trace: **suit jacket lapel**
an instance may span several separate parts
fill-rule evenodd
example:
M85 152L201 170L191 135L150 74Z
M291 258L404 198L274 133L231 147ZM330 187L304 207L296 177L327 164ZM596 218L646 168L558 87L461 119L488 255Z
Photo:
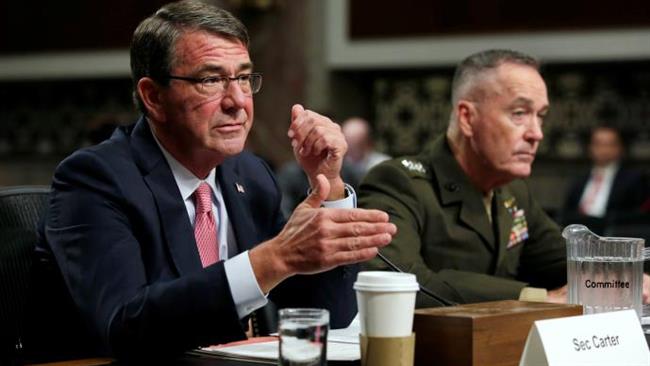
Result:
M137 164L143 171L144 180L149 187L155 200L162 227L171 256L179 274L183 275L197 270L202 267L196 244L192 227L188 217L186 208L171 171L158 146L146 121L142 118L137 122L132 135L132 147Z
M256 228L253 223L250 210L245 203L250 192L245 185L244 181L240 179L238 175L230 165L225 162L217 168L216 178L219 183L225 203L230 223L233 228L239 252L251 249L259 240L257 236Z
M482 194L472 185L454 157L444 135L434 142L431 153L433 157L431 169L435 172L436 179L440 196L441 204L446 205L454 203L460 203L460 208L459 221L478 234L489 248L495 249L495 237L484 206Z

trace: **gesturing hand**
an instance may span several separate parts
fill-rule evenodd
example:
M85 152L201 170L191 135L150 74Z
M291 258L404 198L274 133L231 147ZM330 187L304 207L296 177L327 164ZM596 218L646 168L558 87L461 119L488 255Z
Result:
M292 107L291 114L291 124L288 131L288 135L291 140L294 156L309 178L310 184L313 188L317 174L323 174L330 183L331 190L327 197L329 199L338 199L343 197L343 183L340 177L340 173L344 156L347 150L347 144L339 126L328 118L310 110L305 110L301 105L297 104Z
M395 225L388 222L388 215L380 210L320 208L321 204L329 193L329 183L324 175L317 175L314 191L297 207L279 235L255 248L250 253L251 262L261 289L267 291L289 276L296 274L307 274L325 271L337 266L369 260L375 256L379 248L389 244L396 231Z

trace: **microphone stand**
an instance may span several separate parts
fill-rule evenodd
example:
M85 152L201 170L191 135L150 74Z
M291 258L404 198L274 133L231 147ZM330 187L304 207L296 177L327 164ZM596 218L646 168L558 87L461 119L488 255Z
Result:
M418 283L419 289L421 292L433 299L439 303L444 306L451 306L458 305L458 303L444 298L434 293L430 290L423 286ZM378 252L379 258L390 267L393 271L401 273L406 273L397 266L389 260L380 252Z

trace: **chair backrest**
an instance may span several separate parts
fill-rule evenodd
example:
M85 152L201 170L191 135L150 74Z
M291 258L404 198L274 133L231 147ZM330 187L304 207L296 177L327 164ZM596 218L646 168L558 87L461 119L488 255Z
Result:
M12 355L20 352L23 329L24 312L27 306L30 287L34 248L38 237L37 228L39 221L47 210L50 187L38 186L0 187L0 355Z
M277 306L270 300L268 300L268 303L263 307L257 310L251 314L252 332L254 336L267 336L273 333L277 333L278 323Z

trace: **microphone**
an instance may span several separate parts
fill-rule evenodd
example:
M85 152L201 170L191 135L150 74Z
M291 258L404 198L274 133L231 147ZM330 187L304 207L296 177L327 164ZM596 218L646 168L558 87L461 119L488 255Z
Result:
M430 290L418 283L419 289L420 291L442 305L443 306L451 306L458 305L458 303L444 298L434 293ZM378 251L378 257L394 271L401 273L406 273L385 257L382 253Z

